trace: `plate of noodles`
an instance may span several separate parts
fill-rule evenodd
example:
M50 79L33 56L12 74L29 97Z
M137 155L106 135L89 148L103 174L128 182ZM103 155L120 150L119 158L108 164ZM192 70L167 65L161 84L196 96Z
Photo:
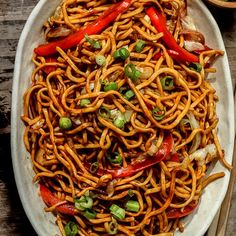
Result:
M61 2L57 0L41 0L31 14L24 28L17 49L14 75L12 105L12 157L15 177L20 197L27 215L38 235L94 235L194 235L199 236L205 233L221 204L227 190L231 168L234 136L233 97L230 71L223 41L218 27L212 16L201 1L167 0L132 0L110 1L66 0Z

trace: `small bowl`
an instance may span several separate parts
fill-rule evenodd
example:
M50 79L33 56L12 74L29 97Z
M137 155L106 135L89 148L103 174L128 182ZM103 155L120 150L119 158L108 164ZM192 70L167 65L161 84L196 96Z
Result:
M206 1L215 6L217 6L223 8L227 8L236 9L236 1L234 2L229 2L221 0L206 0Z

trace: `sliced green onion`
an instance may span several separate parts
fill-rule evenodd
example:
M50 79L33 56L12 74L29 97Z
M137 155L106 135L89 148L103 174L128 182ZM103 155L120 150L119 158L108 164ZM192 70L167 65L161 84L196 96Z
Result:
M112 90L117 90L118 88L118 84L115 82L111 82L107 84L104 86L104 91L106 92Z
M89 99L81 99L80 102L80 107L85 107L91 103Z
M90 43L92 47L96 49L100 49L101 47L101 46L100 42L95 40L91 38L86 34L85 33L85 37L84 35L86 41Z
M127 211L138 212L140 208L140 206L138 202L139 201L129 200L125 205L125 207Z
M99 167L99 166L98 162L95 162L91 164L90 169L91 174L92 173L96 173Z
M141 74L141 72L135 68L134 64L130 63L126 65L124 69L125 71L125 75L129 78L133 80L136 80L140 78Z
M67 223L64 228L66 236L76 236L78 232L78 227L76 223L70 221L70 222Z
M116 235L118 231L118 225L116 220L112 217L112 221L108 223L108 222L105 223L105 227L108 234L111 235Z
M191 63L190 63L189 67L192 71L193 70L197 72L201 72L202 68L202 65L200 63L193 62Z
M102 55L98 55L95 57L96 63L100 66L101 66L105 65L106 61L106 58Z
M122 129L124 126L126 122L124 116L119 116L113 120L113 124L118 128Z
M107 108L103 106L99 108L98 113L101 117L109 119L111 115L111 111Z
M131 189L129 189L128 192L129 197L133 197L134 195L133 190Z
M124 48L121 48L115 51L113 55L114 58L116 59L120 58L124 60L128 58L130 55L130 53L127 48L123 47Z
M152 116L153 114L154 119L158 120L158 121L163 119L165 115L165 110L164 109L162 110L158 108L154 108L152 111Z
M172 76L165 76L165 77L161 79L161 83L163 90L165 90L169 91L173 89L174 89L174 80Z
M110 208L109 208L111 213L114 217L115 218L119 220L123 220L125 217L125 210L117 205L116 204L112 204Z
M142 53L142 49L143 50L145 46L145 42L142 40L138 40L138 41L135 47L136 52L140 53L141 51Z
M72 122L70 118L66 117L61 117L59 120L59 127L63 130L70 130L72 126Z
M125 92L124 97L125 99L129 100L135 96L134 92L131 90L129 90Z
M93 210L89 209L86 209L86 210L83 215L88 219L94 219L95 218L97 213Z
M84 196L82 196L78 199L79 198L75 199L75 208L81 211L84 211L86 209L91 209L93 205L93 199L91 197L83 195Z
M116 152L113 153L108 156L108 160L113 164L122 164L123 159L122 158L120 154Z

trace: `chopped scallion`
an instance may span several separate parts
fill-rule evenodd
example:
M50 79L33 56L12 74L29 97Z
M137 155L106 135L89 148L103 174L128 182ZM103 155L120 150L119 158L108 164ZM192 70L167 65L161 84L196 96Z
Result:
M174 89L174 80L172 76L166 76L161 79L161 83L163 90L165 90L169 91L173 89Z
M64 229L66 236L76 236L78 232L78 228L77 224L71 221L69 222L65 225Z
M93 205L93 199L91 197L83 195L84 196L82 196L78 199L79 198L75 199L75 208L81 211L84 211L86 209L91 209Z
M202 68L202 65L200 63L193 62L191 63L190 63L189 67L192 71L193 70L197 72L201 72Z
M122 48L121 48L115 51L113 55L113 56L115 59L119 59L120 58L124 60L128 58L130 56L130 52L124 47Z
M162 110L158 108L154 108L152 111L152 114L154 118L155 119L159 121L163 119L165 115L165 110L164 109Z
M139 201L129 200L125 205L125 207L127 211L138 212L140 208L140 206L138 202Z
M95 57L96 63L100 66L101 66L105 65L106 61L106 58L102 55L98 55Z
M133 197L134 195L133 190L131 189L129 189L128 192L129 197Z
M131 90L129 90L125 92L124 97L125 99L129 100L135 96L134 92Z
M99 166L98 162L95 162L91 164L90 169L91 174L92 173L96 173L99 167Z
M80 107L85 107L91 103L89 99L81 99L80 102Z
M112 221L108 223L107 221L108 226L105 227L108 234L111 235L116 235L118 231L118 226L117 221L113 218L112 217Z
M116 152L113 153L108 156L108 160L113 164L121 164L123 160L120 154Z
M143 50L145 46L145 42L142 40L138 40L137 44L135 46L136 53L137 51L139 53L143 51L141 50Z
M118 84L115 82L111 82L107 84L104 86L104 91L106 92L112 90L117 90L118 88Z
M86 210L83 215L88 219L94 219L95 218L97 213L93 210L89 209L86 209Z
M135 68L134 64L130 63L126 65L124 69L125 71L125 75L129 78L133 80L136 80L140 78L141 74L141 72Z
M84 35L86 41L90 43L92 47L96 49L100 49L101 47L101 46L100 42L95 40L91 38L86 34L85 33L85 37Z
M125 123L125 119L124 116L118 116L118 117L114 119L113 124L118 128L122 129L124 126L126 122Z
M125 217L125 210L117 205L116 204L112 204L110 208L109 208L111 213L115 219L116 218L118 220L123 220Z
M72 122L70 118L66 117L61 117L59 120L59 127L63 130L70 130L72 126Z
M98 113L101 117L108 119L109 119L111 115L111 111L106 107L103 106L99 108Z

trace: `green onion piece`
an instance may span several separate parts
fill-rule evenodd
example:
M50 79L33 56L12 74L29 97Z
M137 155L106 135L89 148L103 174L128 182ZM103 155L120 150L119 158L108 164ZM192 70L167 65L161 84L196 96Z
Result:
M200 63L193 62L191 63L190 63L189 67L192 71L193 70L197 72L201 72L202 68L202 65Z
M95 218L97 213L93 210L89 209L86 209L86 210L83 215L88 219L94 219Z
M70 221L70 222L67 223L64 228L66 236L73 236L77 235L78 231L78 227L76 223L75 225L75 223Z
M109 119L111 115L111 111L107 108L103 106L99 108L98 113L101 117Z
M96 49L100 49L101 47L101 43L100 45L99 41L97 41L91 38L86 34L85 33L85 37L84 35L86 41L90 43L92 47Z
M141 72L135 68L134 64L130 63L126 65L124 69L125 71L125 75L129 78L133 80L136 80L140 78L141 74Z
M72 122L70 118L66 117L61 117L59 120L59 127L63 130L70 130L72 126Z
M169 91L173 89L174 89L174 81L173 77L169 76L165 76L165 77L161 79L161 83L163 90L165 90Z
M122 116L118 116L115 120L114 118L113 124L118 128L122 129L124 126L126 122L125 121L124 117Z
M83 195L84 196L82 196L78 199L79 198L75 199L75 208L81 211L84 211L86 209L91 209L93 205L93 199L91 197Z
M124 47L122 48L121 48L115 51L113 55L113 56L115 59L119 59L120 58L124 60L128 58L130 56L130 52Z
M145 46L145 42L142 40L138 40L138 41L135 47L136 52L140 53L141 51L142 53L142 49L143 50Z
M120 154L116 152L113 153L108 156L108 160L113 164L121 164L123 160Z
M101 66L105 65L106 61L106 58L102 55L98 55L95 57L96 63L100 66Z
M125 210L117 205L116 204L112 204L110 208L109 208L111 213L115 219L116 218L118 220L123 220L125 217Z
M118 88L118 84L115 82L111 82L107 84L104 86L104 91L106 92L112 90L117 90Z
M125 205L125 207L127 211L138 212L140 208L140 206L138 202L139 201L129 200Z
M128 192L129 197L133 197L134 195L133 190L131 189L129 189Z
M90 169L91 174L92 173L96 173L99 167L99 166L98 162L95 162L91 164Z
M85 107L91 103L89 99L81 99L80 102L80 107Z
M125 92L124 97L125 99L129 100L135 96L134 92L131 90L129 90Z
M118 230L118 225L115 219L113 217L112 220L108 225L108 227L106 227L106 230L109 235L113 235L117 234Z
M152 114L154 118L154 119L158 120L158 121L163 119L165 115L165 110L160 110L159 108L155 108L152 110Z

